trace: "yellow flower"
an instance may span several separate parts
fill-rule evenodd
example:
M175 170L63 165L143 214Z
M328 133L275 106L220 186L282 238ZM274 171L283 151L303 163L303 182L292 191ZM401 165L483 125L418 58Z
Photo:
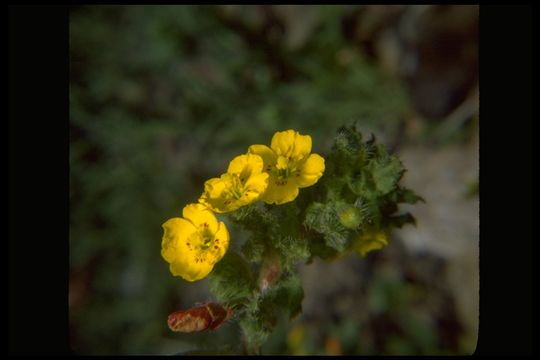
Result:
M210 273L214 266L226 253L229 243L229 234L224 222L218 222L213 213L201 204L189 204L183 208L183 218L173 218L166 221L162 226L164 230L161 255L170 265L170 270L173 275L180 276L186 280L191 281L199 280L205 277Z
M275 133L272 139L270 148L264 145L253 145L249 147L248 153L260 155L264 162L264 170L270 174L267 191L260 198L267 203L283 204L294 200L297 196L299 192L299 188L307 187L315 184L322 175L325 169L325 163L324 158L317 154L311 154L312 141L310 135L301 135L293 129Z
M388 241L387 234L383 231L372 228L368 229L355 239L352 245L352 249L358 252L361 256L365 256L369 251L380 249L388 245Z
M241 207L249 204L259 199L260 195L265 192L268 184L268 174L263 171L263 161L260 156L251 154L236 156L230 163L227 172L219 178L214 178L210 179L205 182L205 189L202 195L199 199L199 202L215 212L221 213L233 211Z

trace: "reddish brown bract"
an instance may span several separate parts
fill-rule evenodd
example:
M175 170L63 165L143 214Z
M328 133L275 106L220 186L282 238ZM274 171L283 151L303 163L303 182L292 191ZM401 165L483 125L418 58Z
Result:
M177 332L194 332L208 330L215 330L232 316L232 310L228 309L217 303L208 303L201 306L175 312L169 315L168 320L168 325L171 330Z

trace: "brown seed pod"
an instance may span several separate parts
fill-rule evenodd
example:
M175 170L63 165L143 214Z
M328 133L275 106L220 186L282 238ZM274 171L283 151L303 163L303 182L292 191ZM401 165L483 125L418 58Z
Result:
M171 330L177 332L195 332L207 330L215 330L225 322L231 318L233 312L232 309L226 308L219 304L215 303L206 303L206 304L186 310L177 311L169 315L168 320L168 325Z

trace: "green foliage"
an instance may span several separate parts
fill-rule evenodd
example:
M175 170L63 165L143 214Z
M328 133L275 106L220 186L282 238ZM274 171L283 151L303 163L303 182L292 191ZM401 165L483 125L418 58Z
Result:
M282 279L266 291L261 292L256 296L252 300L247 306L240 323L245 335L248 351L253 352L257 352L255 349L259 348L266 340L277 323L280 316L285 314L289 320L300 313L302 308L301 304L304 294L299 277L294 274L289 274L286 278Z
M302 302L304 294L300 279L297 275L292 274L280 282L277 287L272 296L266 296L274 303L285 311L289 318L293 318L301 312L302 308Z
M260 263L263 258L263 254L265 250L265 246L264 242L254 238L250 236L245 242L242 246L241 249L247 261L254 263Z
M276 325L280 314L286 314L290 319L301 312L304 293L295 268L295 264L308 261L317 256L326 259L335 258L352 251L354 247L362 246L369 248L370 244L359 244L357 238L369 243L377 233L390 233L393 228L415 223L414 217L408 213L398 214L399 202L412 204L423 199L411 190L398 186L405 169L398 157L388 153L384 145L378 144L373 136L364 142L361 133L353 126L340 128L331 152L326 158L326 171L312 192L302 190L295 201L282 205L253 204L228 215L230 219L250 233L241 248L244 256L259 273L258 287L254 286L251 268L238 254L227 255L216 267L212 274L211 289L218 300L238 304L240 325L243 330L247 352L256 353Z
M336 210L337 204L336 202L330 202L326 204L318 203L314 203L307 209L306 214L305 225L309 228L323 234L326 245L339 251L343 251L345 249L347 240L347 230L340 222L340 220Z
M254 279L250 267L243 258L234 252L230 251L217 263L210 276L210 289L218 301L225 303L229 305L239 303L250 297L254 291L255 285Z
M400 161L397 157L392 157L388 155L384 146L379 145L377 148L376 154L371 162L367 165L367 169L371 174L372 180L379 195L383 195L387 194L396 188L397 183L403 174L404 170Z
M299 262L304 262L310 257L309 244L309 240L303 237L283 236L278 236L273 244L273 245L280 255L283 266L285 270L294 270L294 265Z

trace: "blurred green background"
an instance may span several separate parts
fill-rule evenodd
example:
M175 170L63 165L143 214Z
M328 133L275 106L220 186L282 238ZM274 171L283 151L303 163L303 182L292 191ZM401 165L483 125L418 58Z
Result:
M274 132L291 128L312 136L314 151L325 155L339 126L355 122L367 136L371 131L401 157L409 171L403 181L428 201L411 209L419 225L396 233L390 246L363 259L353 255L330 264L319 261L299 267L306 291L303 314L291 322L282 321L262 351L268 354L469 354L475 350L478 318L478 161L477 156L478 6L214 6L83 6L70 9L70 282L69 287L70 341L73 351L82 354L179 354L197 350L231 352L239 340L240 328L232 321L213 333L173 334L165 324L168 313L212 299L205 280L191 284L171 275L160 253L163 221L180 214L184 204L197 201L205 180L224 172L231 158L246 151L249 144L268 144ZM242 242L242 233L232 227L232 241Z

